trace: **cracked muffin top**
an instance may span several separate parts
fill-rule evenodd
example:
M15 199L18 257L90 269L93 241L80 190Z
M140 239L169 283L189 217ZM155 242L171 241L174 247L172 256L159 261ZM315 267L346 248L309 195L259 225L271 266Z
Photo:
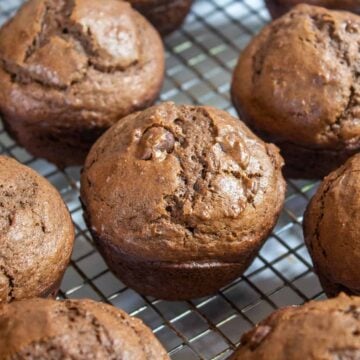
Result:
M176 262L198 260L236 261L266 236L276 220L284 199L285 185L281 172L283 161L274 145L264 143L251 132L244 124L227 113L210 107L190 106L164 103L141 112L135 113L121 120L103 135L93 147L87 158L81 180L81 196L87 220L93 234L121 249L121 252L137 259L155 261L159 260Z
M323 8L306 5L299 5L286 15L265 27L258 36L253 39L240 58L234 74L232 89L233 102L244 118L251 126L268 135L274 142L283 141L315 149L341 150L358 148L360 144L360 85L358 77L360 72L360 58L358 46L360 39L360 18L355 14L337 11L331 11Z
M336 284L348 292L360 295L360 277L359 273L360 251L360 155L356 155L351 158L341 167L326 177L308 206L304 219L304 226L305 240L313 259L314 265L319 274L331 283Z
M85 360L91 359L96 360L110 359L135 360L167 360L168 356L158 341L149 329L139 320L131 317L124 312L109 305L88 300L70 300L60 301L37 299L31 299L0 306L0 360L23 360L42 359L47 360L62 359Z
M10 158L0 156L0 303L38 296L46 296L57 288L70 258L74 239L74 230L70 215L64 203L59 194L48 181L27 167Z
M164 69L163 48L161 40L155 29L136 11L126 2L114 0L29 0L19 11L0 31L0 106L4 115L11 116L16 109L16 116L34 122L44 119L44 114L52 114L51 121L47 126L67 127L77 122L91 122L90 126L109 126L120 117L150 104L157 95L162 83Z
M338 298L324 301L312 301L302 306L296 307L290 307L277 311L271 315L252 330L243 336L240 347L230 360L269 360L301 360L305 359L320 360L356 360L360 358L360 297L351 297L341 294Z

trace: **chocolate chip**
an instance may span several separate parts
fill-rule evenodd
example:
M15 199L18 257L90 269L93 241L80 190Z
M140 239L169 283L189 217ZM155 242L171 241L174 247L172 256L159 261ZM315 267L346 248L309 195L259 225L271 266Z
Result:
M221 147L224 152L227 153L234 158L234 160L238 162L242 169L246 169L248 166L250 161L250 157L248 149L244 141L240 138L238 134L234 133L229 133L221 139L220 144Z
M140 140L138 150L138 157L142 160L147 160L156 159L161 161L165 159L167 154L172 152L174 148L175 140L173 134L169 131L162 127L153 127L145 131L145 132Z

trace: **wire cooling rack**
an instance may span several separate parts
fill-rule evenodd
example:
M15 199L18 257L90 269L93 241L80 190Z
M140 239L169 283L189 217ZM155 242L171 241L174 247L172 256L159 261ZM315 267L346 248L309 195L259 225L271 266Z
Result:
M316 275L312 272L311 261L303 242L301 223L304 210L310 198L316 190L317 183L306 181L289 181L284 210L274 231L245 275L224 288L214 296L185 302L168 302L140 295L125 286L111 273L95 248L84 223L79 197L79 168L69 168L63 172L44 160L34 158L13 142L0 125L0 152L14 157L42 174L60 191L70 210L76 227L76 241L71 263L65 275L60 292L60 298L89 298L110 303L142 319L154 332L166 348L173 360L226 359L238 344L242 334L277 308L289 305L300 304L308 300L324 297ZM235 115L229 96L231 74L240 52L254 35L269 21L269 16L262 0L197 0L183 28L166 39L166 59L167 65L166 78L160 99L184 103L207 104L226 110ZM13 14L22 0L0 0L0 25Z

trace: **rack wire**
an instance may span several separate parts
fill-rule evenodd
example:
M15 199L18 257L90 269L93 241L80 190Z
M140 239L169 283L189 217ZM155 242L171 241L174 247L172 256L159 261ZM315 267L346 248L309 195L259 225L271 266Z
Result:
M243 276L227 286L213 296L184 302L169 302L142 296L126 286L111 273L95 248L82 216L82 211L79 199L79 168L71 168L61 171L45 160L34 158L10 138L0 125L0 152L13 157L34 169L47 178L60 192L70 210L76 229L76 240L71 262L67 270L61 287L60 298L89 298L110 303L142 319L155 333L168 351L173 360L226 359L239 343L242 334L277 308L324 297L320 284L312 269L311 261L303 242L301 223L304 209L319 184L309 181L289 181L285 206L277 225L256 259ZM229 98L229 87L233 68L241 51L249 41L270 19L263 0L197 0L182 29L166 38L166 78L160 98L161 102L169 100L179 103L208 104L235 114ZM0 0L0 25L14 13L23 0Z

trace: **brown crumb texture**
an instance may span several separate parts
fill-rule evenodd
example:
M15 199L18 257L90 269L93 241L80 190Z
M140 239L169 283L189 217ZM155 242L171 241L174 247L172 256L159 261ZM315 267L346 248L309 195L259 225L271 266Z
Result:
M163 78L164 63L162 43L157 33L148 22L125 2L114 0L107 1L95 0L31 0L26 2L16 15L0 31L0 109L8 131L24 146L37 156L42 156L62 166L81 163L91 145L99 135L121 117L151 104L158 94Z
M231 360L269 360L300 360L304 359L321 360L360 360L360 297L349 297L342 294L335 299L317 302L313 301L298 307L291 307L276 311L252 330L243 336L240 347L231 358Z
M69 213L58 192L44 179L28 168L9 158L1 156L0 161L0 293L0 303L37 296L51 296L57 289L71 255L74 238L74 230Z
M317 172L311 161L322 156L330 163L330 171L339 165L338 158L343 159L350 156L360 148L360 111L359 58L358 43L360 39L360 18L354 14L329 10L315 6L299 5L290 12L267 26L253 40L241 56L234 73L232 88L232 95L235 106L248 124L268 140L273 141L280 146L289 167L303 168L304 177L325 176L328 169L320 163L319 167L324 169ZM306 164L306 158L310 159L309 169Z
M246 267L274 225L283 202L285 186L281 173L282 161L275 146L264 143L251 133L242 123L222 111L209 107L177 106L172 103L164 103L121 120L96 143L88 156L81 179L81 195L88 224L102 251L113 269L124 265L120 259L128 261L126 270L117 273L131 273L138 266L138 275L151 273L150 266L174 276L178 272L183 272L183 281L190 281L192 270L186 266L199 266L198 273L209 274L209 270L221 272L221 266L232 268L233 263ZM185 266L180 270L176 265Z
M88 300L73 300L59 301L34 299L14 303L10 305L0 307L0 360L29 360L44 359L52 360L63 359L82 360L89 359L98 360L105 359L114 360L118 359L129 360L150 360L154 359L164 360L168 359L166 353L149 329L139 320L131 318L124 312L105 304L98 303Z
M359 202L360 194L360 155L355 155L341 167L326 177L308 206L304 219L304 231L306 243L314 262L314 266L319 276L324 289L329 296L333 296L342 291L352 294L360 295L360 279L358 268L360 261L360 242L359 238L360 228Z

